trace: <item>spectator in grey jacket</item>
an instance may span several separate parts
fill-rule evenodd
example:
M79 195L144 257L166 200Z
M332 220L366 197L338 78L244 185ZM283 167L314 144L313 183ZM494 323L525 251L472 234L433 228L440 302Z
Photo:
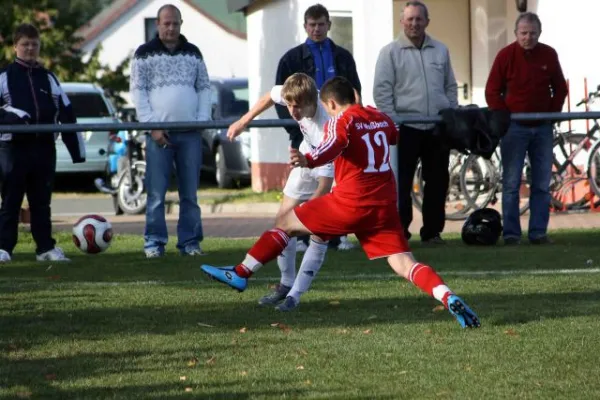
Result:
M200 50L179 33L182 21L180 12L174 5L166 4L159 9L157 17L158 37L138 48L133 59L130 82L130 90L136 109L138 120L144 122L188 121L206 121L211 119L210 84L206 67ZM146 215L145 242L144 250L147 258L163 256L168 237L165 215L165 195L170 181L173 165L175 163L179 187L180 209L177 229L178 239L177 247L182 255L203 255L200 245L203 237L200 208L196 199L202 161L202 137L199 131L190 132L153 130L146 141L146 182L148 195Z
M429 23L428 9L421 1L409 1L404 8L402 18L403 32L398 39L381 49L376 65L374 85L374 99L378 108L393 118L405 114L435 116L441 109L457 107L457 85L451 65L448 48L443 44L427 35L425 31ZM407 239L411 236L409 229L412 218L412 204L411 193L415 169L420 159L422 164L423 177L425 182L422 211L423 217L423 226L420 232L421 241L432 244L445 244L440 235L445 225L445 204L449 181L448 165L449 161L449 151L434 134L434 124L411 124L401 126L398 146L398 187L399 211Z

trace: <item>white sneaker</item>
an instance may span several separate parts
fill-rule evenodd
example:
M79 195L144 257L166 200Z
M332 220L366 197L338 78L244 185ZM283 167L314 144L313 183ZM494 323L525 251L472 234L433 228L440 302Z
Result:
M348 250L355 248L355 245L349 241L347 237L346 236L342 236L340 239L340 243L337 248L339 250L345 251Z
M6 263L11 261L11 257L9 253L7 251L0 249L0 263Z
M183 252L180 254L187 256L203 256L207 254L200 248L193 248L191 249Z
M147 259L156 258L162 257L164 254L158 249L147 249L149 250L145 250L145 255Z
M61 248L57 247L53 248L53 249L41 254L37 255L36 256L36 260L39 261L48 261L67 262L72 261L68 258L67 258Z

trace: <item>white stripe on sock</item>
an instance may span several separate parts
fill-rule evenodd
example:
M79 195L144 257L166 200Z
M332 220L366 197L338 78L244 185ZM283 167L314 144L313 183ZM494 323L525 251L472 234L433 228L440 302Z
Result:
M439 285L432 289L434 298L441 302L445 294L452 291L445 285Z

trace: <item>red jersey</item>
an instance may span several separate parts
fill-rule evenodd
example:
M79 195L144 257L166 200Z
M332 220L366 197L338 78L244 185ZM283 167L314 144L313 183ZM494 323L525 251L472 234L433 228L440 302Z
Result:
M371 107L364 107L360 105L352 105L342 113L325 124L323 141L318 147L306 155L309 168L314 168L328 163L334 160L335 178L336 185L332 193L337 200L345 204L358 207L365 206L396 204L397 199L395 178L390 163L390 146L397 143L398 131L393 121L386 115Z
M514 42L501 50L496 57L489 75L485 90L486 100L489 107L495 110L508 110L512 112L561 112L567 93L567 86L555 49L539 42L532 50L524 50L518 43Z

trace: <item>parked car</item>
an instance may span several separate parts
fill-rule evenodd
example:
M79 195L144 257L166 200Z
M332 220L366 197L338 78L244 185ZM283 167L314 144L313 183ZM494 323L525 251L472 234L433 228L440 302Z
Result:
M250 134L248 130L231 143L226 137L227 128L221 129L209 129L203 131L204 146L203 159L203 170L213 175L219 187L224 188L231 188L249 184L251 180L250 148ZM213 120L227 120L232 122L238 119L249 110L248 95L248 80L244 78L232 78L228 79L211 79L211 91L212 113Z
M251 179L250 160L250 133L246 131L232 143L226 137L227 128L221 129L206 129L202 131L203 143L203 163L201 173L202 178L208 176L215 180L220 188L232 188L250 184ZM232 122L236 120L248 111L248 79L211 80L212 120L227 120ZM137 121L134 108L124 108L119 111L123 115L128 115L130 120Z
M61 85L72 104L75 115L78 124L111 123L116 123L120 122L116 115L116 109L105 95L103 89L93 83L75 83L67 82ZM108 131L85 131L81 133L85 141L86 153L86 163L73 164L67 149L59 136L57 140L57 160L56 169L57 173L102 173L106 171L108 160L107 150L109 135Z

